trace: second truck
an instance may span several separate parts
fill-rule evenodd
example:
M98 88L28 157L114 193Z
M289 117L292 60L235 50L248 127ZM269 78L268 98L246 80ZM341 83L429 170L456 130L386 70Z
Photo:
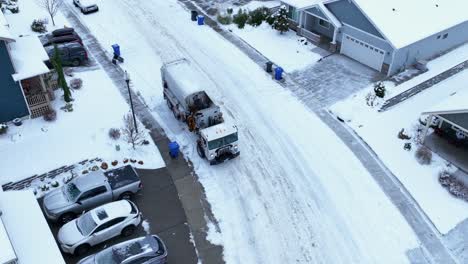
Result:
M211 165L214 165L239 156L240 152L238 146L238 130L236 126L225 122L219 106L214 103L204 89L212 84L201 72L192 66L188 60L184 59L174 61L164 64L161 70L164 97L168 106L171 110L176 118L186 123L190 131L196 132L198 136L197 143L197 151L200 156L207 159Z

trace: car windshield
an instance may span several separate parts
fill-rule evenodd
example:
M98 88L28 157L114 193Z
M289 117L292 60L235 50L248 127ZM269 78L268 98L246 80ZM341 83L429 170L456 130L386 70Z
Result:
M78 196L79 196L81 192L74 183L67 183L69 184L65 185L64 190L66 195L70 201L75 201Z
M121 262L117 260L114 256L113 249L108 249L110 250L104 250L95 255L95 264L120 264Z
M208 142L208 148L211 150L216 149L221 147L232 143L237 141L238 140L238 136L237 132L226 136L225 137L214 140Z
M88 235L95 229L97 225L93 219L91 213L92 212L89 212L84 214L77 219L76 224L78 229L82 235Z

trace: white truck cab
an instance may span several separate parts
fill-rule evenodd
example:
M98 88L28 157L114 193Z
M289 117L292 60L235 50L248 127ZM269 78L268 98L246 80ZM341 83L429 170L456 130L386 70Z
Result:
M229 125L225 123L221 123L201 130L199 132L200 137L197 143L197 149L198 153L201 157L205 157L210 163L212 165L218 164L230 159L237 157L240 153L238 145L238 128L234 125Z

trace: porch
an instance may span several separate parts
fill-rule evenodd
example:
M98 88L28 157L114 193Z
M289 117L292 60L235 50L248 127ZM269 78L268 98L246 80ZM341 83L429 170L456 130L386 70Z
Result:
M333 40L336 36L337 31L337 27L334 25L335 21L328 19L326 15L318 7L314 7L305 10L301 10L299 16L299 20L298 25L297 34L304 37L316 45L328 51L335 52L337 48L336 42Z
M436 133L432 133L426 136L424 143L427 147L444 159L450 162L457 167L467 173L468 173L468 144L463 146L455 144L454 142L443 137L443 136Z
M26 79L20 81L31 114L31 118L36 118L44 115L47 111L51 110L50 101L55 99L52 89L48 89L45 83L42 75L37 76Z

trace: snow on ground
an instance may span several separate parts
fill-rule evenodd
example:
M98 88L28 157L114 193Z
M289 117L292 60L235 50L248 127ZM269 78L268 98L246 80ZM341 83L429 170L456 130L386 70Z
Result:
M434 106L456 91L465 89L468 81L468 71L464 71L431 88L384 112L377 112L378 107L372 108L366 105L365 97L371 88L366 89L350 98L335 105L331 108L334 113L344 119L370 146L387 166L399 179L410 192L441 233L445 234L462 221L468 217L468 203L455 198L444 189L438 182L438 172L445 167L445 161L435 155L433 163L428 166L419 165L414 157L415 147L413 142L412 152L403 150L404 141L397 138L398 132L403 128L407 131L412 132L422 112L427 110ZM440 58L441 64L448 63L447 58ZM459 54L459 56L468 55L468 53ZM437 67L444 67L440 65L433 65Z
M110 139L108 133L110 128L121 128L123 124L123 116L130 109L103 70L94 71L78 72L73 76L83 79L83 87L79 90L74 90L72 95L75 100L73 104L73 112L66 112L60 109L65 106L61 90L56 91L57 98L52 102L53 107L57 112L57 120L53 122L47 122L42 118L38 118L24 121L23 125L19 127L11 125L6 135L0 136L0 165L2 172L1 183L19 180L37 174L41 174L61 166L74 164L82 160L97 157L101 158L109 163L115 160L121 161L126 158L143 160L145 164L136 167L151 168L159 168L165 166L163 161L156 147L148 137L151 145L139 146L134 150L122 137L117 141ZM120 145L120 151L116 151L116 145Z
M81 78L84 86L79 90L74 90L72 95L75 100L73 104L73 112L66 112L60 109L65 106L62 96L63 92L59 90L55 92L57 98L52 103L53 107L57 112L57 120L53 122L47 122L39 118L24 121L21 127L10 126L7 134L0 136L0 165L2 172L0 183L19 180L36 174L40 174L65 165L70 165L86 159L98 157L110 164L114 160L122 161L128 159L142 160L144 165L136 164L135 167L150 168L159 168L165 166L164 162L157 148L146 132L146 137L150 144L143 146L138 146L135 150L125 141L123 135L117 142L108 137L109 128L123 128L123 116L130 110L128 105L122 97L117 89L102 69L98 68L90 71L74 72L74 78ZM21 13L6 15L11 31L18 35L31 31L29 27L25 22L34 17L42 17L44 13L33 0L19 1ZM58 12L56 22L66 24L66 20L62 14ZM116 151L116 145L120 146L120 151Z
M209 28L197 26L189 21L187 12L177 4L175 0L149 2L140 0L135 2L119 0L110 2L101 2L99 12L90 16L83 16L74 10L105 48L114 43L120 43L125 61L122 66L132 74L135 90L139 91L154 110L154 115L171 138L178 141L186 157L193 161L195 170L204 187L221 233L216 232L217 228L210 229L208 237L224 245L224 257L227 263L377 263L384 259L390 263L407 263L406 250L419 246L416 237L402 217L361 164L353 155L320 120L286 90L274 83L268 75L245 55ZM239 128L241 157L218 166L210 166L198 157L195 148L195 136L174 119L163 100L159 69L162 61L173 60L184 56L193 62L194 67L199 67L218 86L209 92L222 107L226 118L234 119ZM115 30L115 23L119 23L119 30Z
M239 29L235 23L226 27L256 49L261 53L288 72L290 72L303 69L317 62L322 56L312 51L313 48L317 47L310 43L306 45L299 42L300 37L295 34L297 33L291 30L282 34L278 32L265 22L258 27L253 27L247 24L244 29Z

